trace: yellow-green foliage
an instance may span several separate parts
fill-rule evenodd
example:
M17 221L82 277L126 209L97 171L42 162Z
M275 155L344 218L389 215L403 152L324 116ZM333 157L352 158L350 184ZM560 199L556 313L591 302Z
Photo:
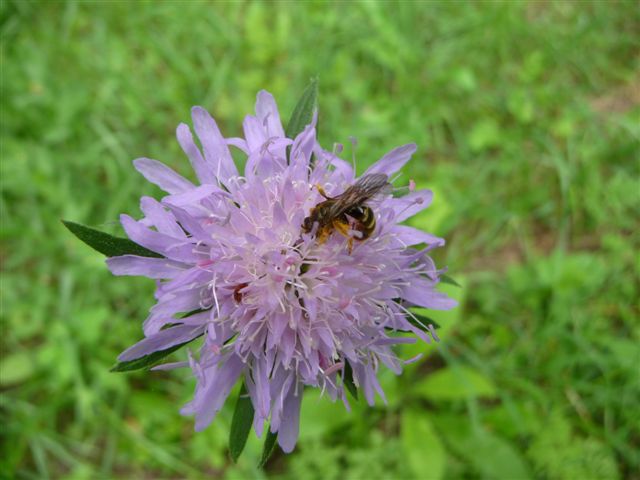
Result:
M2 402L0 471L9 478L393 478L637 478L640 443L638 365L638 167L639 149L638 2L557 2L95 2L14 0L1 2L1 114ZM199 104L212 111L227 136L236 136L261 87L274 93L286 119L309 79L317 74L320 80L320 138L325 146L356 136L359 172L394 146L414 140L420 147L405 177L436 191L435 203L413 223L448 239L437 259L464 288L446 287L465 302L458 310L435 316L444 342L420 348L428 354L401 377L382 376L390 406L371 409L355 403L352 414L313 395L304 400L299 447L289 458L276 453L263 472L257 468L262 444L252 436L238 465L231 466L226 446L233 400L209 429L194 435L192 420L177 413L194 388L187 372L110 374L116 355L142 336L141 324L151 303L152 282L137 278L111 278L100 255L71 236L58 220L64 218L119 234L118 213L138 214L137 198L161 193L135 173L130 161L142 155L160 159L188 177L191 169L173 137L176 125L189 119L189 107ZM418 352L406 346L406 359Z

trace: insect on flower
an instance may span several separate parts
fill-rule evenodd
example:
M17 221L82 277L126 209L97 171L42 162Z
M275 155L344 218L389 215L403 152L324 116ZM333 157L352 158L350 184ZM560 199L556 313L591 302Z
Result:
M437 290L441 274L429 254L445 240L402 223L428 207L433 197L431 190L418 190L410 181L406 195L391 195L391 182L416 151L416 144L401 145L387 152L358 178L351 164L321 146L317 140L315 107L295 109L309 113L285 132L274 97L264 90L257 95L255 115L248 115L243 122L244 138L224 138L211 114L201 107L192 108L193 128L201 146L186 123L177 126L177 140L192 164L197 181L183 177L159 161L147 158L135 159L134 166L145 178L167 192L159 201L150 197L141 197L142 219L121 215L121 223L129 239L115 238L76 224L74 233L108 256L107 264L114 275L142 275L156 280L155 302L142 326L144 338L120 354L115 370L191 368L196 380L194 397L180 412L195 417L195 430L203 430L214 420L236 383L243 383L240 398L251 402L239 424L252 423L258 437L269 431L265 445L277 434L277 442L285 453L293 450L298 438L301 402L306 388L317 388L333 401L341 400L349 409L348 392L359 391L371 406L376 396L386 399L377 377L383 367L399 375L407 361L393 347L422 339L426 344L438 339L432 327L411 310L416 307L438 310L452 309L457 302ZM187 343L191 346L187 360L156 364ZM240 436L232 424L232 458L240 455L248 429ZM231 146L247 157L243 169L239 170L230 152ZM398 336L395 332L412 332L417 338ZM315 96L306 92L301 102Z
M304 233L311 233L315 224L319 224L316 233L317 242L323 244L334 229L349 239L348 244L349 253L351 253L354 240L363 241L370 237L376 226L375 212L365 203L373 197L390 189L391 185L386 174L379 173L363 175L357 182L349 187L341 194L335 197L329 197L321 186L317 186L319 193L326 199L311 209L309 216L305 218L302 226Z

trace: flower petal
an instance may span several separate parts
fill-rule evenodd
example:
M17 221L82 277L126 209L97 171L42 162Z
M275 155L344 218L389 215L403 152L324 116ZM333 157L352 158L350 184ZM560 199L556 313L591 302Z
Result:
M205 374L210 377L206 379L206 383L199 382L194 401L196 406L195 411L196 416L195 431L201 431L211 423L221 408L242 371L244 364L240 358L233 353L224 363L207 369Z
M300 410L303 393L303 388L301 384L296 385L292 385L285 400L282 412L281 423L278 432L278 442L284 452L289 453L293 451L299 435Z
M192 108L192 118L195 130L203 147L205 159L213 174L217 178L226 184L229 178L239 175L230 153L227 145L215 121L205 109L197 106Z
M195 143L190 129L187 124L182 123L177 127L176 136L182 149L188 157L195 172L199 180L203 184L213 184L217 183L216 180L215 173L205 161L199 149Z
M244 118L243 128L249 153L255 152L260 149L267 139L266 133L258 118L254 116L248 115Z
M186 239L186 235L176 221L175 217L162 206L158 201L151 197L145 196L141 198L140 207L146 218L151 224L157 228L158 232L180 239Z
M398 198L392 198L388 200L389 204L395 213L395 222L401 222L427 208L431 204L433 197L433 192L430 190L423 190L413 192Z
M406 246L410 246L423 243L427 245L442 246L445 244L445 240L423 231L409 226L401 225L396 225L390 230L390 234L394 236L397 241Z
M188 265L180 262L177 262L163 258L157 258L143 257L132 255L119 256L107 258L106 262L111 272L115 275L144 276L155 279L164 279L173 278L185 271Z
M140 158L133 161L134 166L148 181L157 185L165 191L171 194L181 193L195 187L192 183L180 175L170 168L159 161L147 158Z
M195 187L185 192L177 194L165 196L162 200L163 203L180 207L187 206L199 203L202 200L216 194L225 196L226 192L216 185L210 184Z
M298 162L306 166L309 164L315 143L315 136L316 132L315 128L317 121L317 112L313 114L312 122L295 138L292 148L290 157L292 162Z
M382 173L390 176L402 168L416 151L416 144L411 143L396 148L386 154L369 168L365 171L364 175L376 173Z
M257 98L255 107L257 116L261 123L266 127L267 137L284 137L284 130L280 118L276 102L273 96L269 92L262 90L257 94Z
M123 362L133 360L150 354L157 351L165 350L176 345L187 342L201 335L204 331L204 326L182 325L178 325L161 331L151 335L137 343L123 352L118 357L118 361Z
M247 142L243 139L238 137L230 137L232 138L227 138L226 141L227 145L233 146L241 150L241 151L247 155L249 154L249 150Z
M136 221L128 215L122 214L120 218L121 223L128 237L135 242L153 251L161 254L171 259L179 261L196 263L199 260L200 256L194 253L192 245L183 241L149 229L140 222Z
M448 310L457 306L457 301L449 297L445 294L434 290L435 282L434 282L421 277L412 279L411 283L403 288L402 298L411 303L417 306L438 310Z

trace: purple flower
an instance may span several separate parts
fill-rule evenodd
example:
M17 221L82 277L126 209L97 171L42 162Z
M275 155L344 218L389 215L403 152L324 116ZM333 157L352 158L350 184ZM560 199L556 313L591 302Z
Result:
M201 106L192 109L193 126L203 148L197 147L187 124L178 125L177 137L200 182L197 186L158 161L144 158L133 161L138 172L168 193L160 202L148 197L141 198L142 221L122 214L121 222L130 239L166 258L154 258L126 255L106 260L115 275L141 275L157 279L156 301L143 325L146 338L121 354L119 361L128 361L205 336L198 356L189 355L189 361L164 365L155 368L190 366L198 380L194 399L181 410L183 414L195 415L195 430L203 430L215 417L238 379L243 378L255 410L254 427L260 437L267 419L284 452L292 451L298 438L300 405L305 385L321 388L334 402L338 397L349 407L345 393L345 373L351 369L353 382L372 405L376 393L385 399L376 375L382 363L398 375L404 363L393 353L392 345L416 340L392 335L395 330L411 331L428 343L430 336L411 322L410 306L450 310L456 302L435 290L440 273L427 253L445 241L400 223L430 205L432 191L412 191L398 198L384 191L369 203L377 221L374 232L362 242L352 227L349 234L356 238L350 251L348 238L335 230L323 241L316 237L317 228L308 233L301 227L313 208L324 200L318 185L331 197L338 196L357 181L352 166L317 144L314 119L295 139L286 139L276 104L269 92L258 93L255 116L247 116L243 124L245 138L224 138L212 117ZM391 176L398 172L417 149L413 143L393 149L364 173ZM237 170L228 147L237 148L248 157L243 175ZM184 312L198 312L181 319Z

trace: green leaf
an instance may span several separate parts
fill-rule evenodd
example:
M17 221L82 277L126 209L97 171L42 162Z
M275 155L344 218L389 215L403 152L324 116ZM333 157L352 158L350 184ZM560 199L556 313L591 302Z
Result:
M407 462L415 477L433 480L443 479L445 469L446 457L445 449L439 437L428 418L426 412L415 409L408 409L403 412L401 422L401 438Z
M164 350L154 352L148 355L132 360L123 362L119 362L109 370L113 372L121 372L132 371L146 368L150 368L172 353L203 335L202 334L186 342L181 343Z
M423 331L428 332L428 325L431 324L433 325L435 329L441 328L440 324L431 318L419 312L428 310L424 308L416 308L411 309L410 311L413 317L407 313L406 319L413 325ZM402 299L396 297L393 301L397 303L402 303Z
M441 369L426 377L415 386L415 391L424 398L431 400L456 400L465 399L471 397L485 397L492 398L496 396L496 389L492 381L479 372L469 367L463 366L452 366Z
M354 398L356 400L358 400L358 393L357 388L353 380L353 372L349 362L345 360L344 374L343 381L344 385L349 392Z
M313 78L305 90L293 111L285 132L287 138L293 139L304 130L305 127L311 123L314 114L317 109L318 89L318 82L317 78Z
M466 420L445 415L433 416L433 422L449 448L456 454L468 462L477 473L472 478L511 479L526 480L532 477L530 469L516 447L504 439L488 431L475 428ZM549 478L585 478L583 477L554 477Z
M239 393L231 424L229 439L229 448L232 460L236 463L242 452L246 444L249 433L250 433L254 417L254 408L250 397L247 392L244 382Z
M119 256L128 254L146 257L150 257L163 258L161 255L145 248L126 238L113 236L107 233L73 222L62 220L62 222L68 230L72 232L75 236L94 249L108 257Z
M35 370L33 354L31 351L23 350L8 355L4 354L2 361L2 374L0 377L0 385L4 387L10 385L18 384L27 380L33 375Z
M274 452L277 444L276 442L277 438L277 433L272 433L269 426L265 440L262 454L260 462L258 467L264 467L264 466Z
M461 286L458 282L448 275L443 274L439 276L441 283L453 285L458 287L462 287Z
M431 324L436 329L440 328L440 325L436 321L431 318L419 313L412 311L414 318L408 315L406 317L409 322L416 327L428 333L428 325Z

